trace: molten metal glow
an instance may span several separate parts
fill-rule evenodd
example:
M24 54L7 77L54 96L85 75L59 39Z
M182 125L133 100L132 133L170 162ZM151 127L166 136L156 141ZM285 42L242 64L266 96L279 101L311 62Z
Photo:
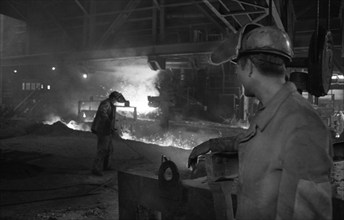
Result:
M155 108L148 106L148 96L158 96L159 94L155 87L155 79L158 73L157 71L154 71L149 68L148 65L132 65L128 66L116 67L116 72L121 72L119 79L121 83L117 86L119 86L118 90L123 94L126 99L130 101L130 106L137 107L137 111L138 115L145 115L149 113L156 112L158 108Z
M88 125L84 123L78 123L73 120L72 120L66 124L66 126L74 130L89 131L91 130L89 125Z
M210 138L214 138L219 137L219 134L200 132L188 132L180 130L176 130L172 131L169 131L165 133L158 133L143 137L138 137L134 135L130 132L129 131L123 132L122 133L121 138L129 140L133 140L142 142L150 144L154 144L162 146L171 146L188 150L210 139Z
M138 141L150 144L154 144L162 146L171 146L188 150L212 138L217 138L222 136L222 132L220 130L216 131L211 131L207 129L200 129L196 131L190 131L184 128L180 128L175 130L171 130L167 132L164 132L158 129L152 129L151 132L146 132L150 130L147 125L155 122L151 121L147 121L147 124L143 127L144 131L139 131L138 129L135 129L135 125L133 130L129 125L127 129L126 126L120 126L119 130L121 131L120 135L122 139ZM50 115L48 119L43 122L43 124L51 125L59 121L64 124L69 128L75 130L90 131L90 125L83 123L78 123L73 120L67 123L62 120L59 116L54 115ZM246 128L247 124L238 122L236 126L232 125L227 127L236 128ZM130 112L121 111L124 117L132 117ZM123 107L123 111L128 108ZM142 133L146 133L143 135Z
M59 121L61 121L61 118L59 116L53 115L49 115L46 120L42 122L44 124L51 125Z
M164 134L166 135L159 136L153 135L149 137L143 137L139 138L134 136L129 133L125 132L126 133L122 133L121 138L129 140L133 140L142 142L150 144L154 144L162 146L172 146L184 149L193 149L191 148L197 145L192 139L187 140L187 139L182 140L177 137L173 134L169 133Z

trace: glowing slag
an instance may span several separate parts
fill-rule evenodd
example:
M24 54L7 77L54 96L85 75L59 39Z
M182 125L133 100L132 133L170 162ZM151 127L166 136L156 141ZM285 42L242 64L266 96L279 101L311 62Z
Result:
M190 139L184 139L180 138L169 132L166 133L161 136L155 135L153 135L149 137L142 137L140 138L133 136L129 133L124 132L126 133L122 133L121 138L128 140L133 140L142 142L150 144L155 144L161 146L171 146L184 149L191 149L198 144L195 141L191 136Z
M59 121L65 125L69 128L74 130L87 131L91 131L90 126L84 123L77 123L76 121L72 120L68 122L66 122L63 120L62 120L60 116L52 115L50 115L46 120L42 122L44 124L51 125Z
M159 132L145 136L141 136L133 134L129 131L122 132L121 137L122 139L139 141L150 144L155 144L160 146L164 146L168 147L171 146L188 150L212 138L220 137L222 133L218 133L203 131L194 132L186 131L184 128L179 130L172 130L165 132Z

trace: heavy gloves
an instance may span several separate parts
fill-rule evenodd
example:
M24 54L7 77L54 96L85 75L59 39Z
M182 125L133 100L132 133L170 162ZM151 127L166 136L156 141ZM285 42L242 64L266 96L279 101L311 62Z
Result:
M189 154L188 163L188 168L192 167L193 168L197 164L198 160L198 156L203 155L209 152L210 150L210 143L211 139L207 141L193 148L193 149L190 155Z

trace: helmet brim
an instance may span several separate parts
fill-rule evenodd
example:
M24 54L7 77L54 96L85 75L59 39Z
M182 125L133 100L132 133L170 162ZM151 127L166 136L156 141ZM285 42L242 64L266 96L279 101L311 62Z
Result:
M210 55L209 59L209 63L215 65L219 65L226 62L230 61L232 58L236 53L236 49L238 42L238 35L233 33L234 34L231 34L214 49Z
M215 65L219 65L226 62L231 61L237 62L236 61L241 45L242 36L248 32L256 28L261 27L262 27L262 25L254 23L249 23L240 29L238 32L229 34L224 41L223 41L214 49L210 55L209 59L209 63Z

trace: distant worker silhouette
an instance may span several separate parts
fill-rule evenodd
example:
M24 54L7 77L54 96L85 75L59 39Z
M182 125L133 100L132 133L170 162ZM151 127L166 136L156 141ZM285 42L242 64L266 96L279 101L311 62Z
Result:
M129 101L127 101L121 93L115 91L110 94L108 98L102 101L99 105L96 115L92 124L91 129L92 133L97 134L97 154L92 167L92 173L99 176L103 176L103 171L111 169L111 162L113 151L113 147L112 138L119 137L116 131L115 127L116 109L114 105L115 102L125 103L125 106L129 106Z

